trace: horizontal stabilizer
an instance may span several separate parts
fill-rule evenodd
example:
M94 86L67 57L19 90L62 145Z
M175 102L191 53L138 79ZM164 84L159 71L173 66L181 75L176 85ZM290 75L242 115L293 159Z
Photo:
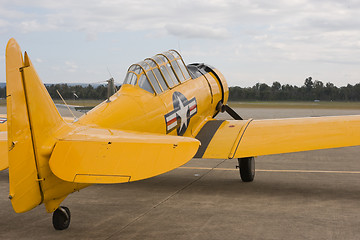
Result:
M196 139L183 137L150 134L101 129L95 129L91 128L75 133L71 134L57 142L54 149L49 162L51 170L56 176L65 181L79 183L119 183L139 180L155 176L166 172L176 168L184 164L191 159L199 147L199 143Z
M360 115L352 116L318 117L257 120L243 120L239 121L233 120L225 121L219 120L215 120L207 122L196 137L202 144L195 157L202 158L238 158L265 155L304 151L353 146L360 145Z

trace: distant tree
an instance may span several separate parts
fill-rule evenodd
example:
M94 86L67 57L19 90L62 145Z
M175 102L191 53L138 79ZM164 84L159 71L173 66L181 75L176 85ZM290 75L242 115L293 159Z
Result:
M275 81L274 83L273 81L272 87L271 87L273 91L277 91L281 90L281 84L279 82Z
M323 85L322 81L318 80L315 80L313 84L313 87L316 88L323 88L324 84Z
M0 86L0 98L6 98L6 87L1 88Z
M315 99L321 100L325 100L324 93L324 84L319 80L315 80L313 86L313 93L314 91L313 96L314 94Z
M66 84L53 84L49 85L45 85L50 95L53 99L60 99L59 95L57 93L57 89L63 97L65 99L106 99L107 89L107 87L103 85L99 85L96 89L91 85L90 84L85 87L80 86L82 85L69 86Z
M325 84L319 80L315 80L311 77L307 77L304 82L304 85L300 87L287 84L282 85L276 81L270 87L264 83L257 83L252 87L240 88L242 87L229 87L229 99L233 101L250 100L277 100L312 101L316 99L329 101L333 100L340 101L360 101L360 83L353 85L349 84L345 87L338 88L334 84L329 82Z
M313 84L312 77L307 77L309 78L306 78L304 83L305 87L309 90L312 88L314 83Z

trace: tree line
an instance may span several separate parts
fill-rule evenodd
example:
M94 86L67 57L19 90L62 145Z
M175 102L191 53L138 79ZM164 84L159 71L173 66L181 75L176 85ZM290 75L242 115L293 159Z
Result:
M58 90L64 99L94 99L98 100L107 98L107 86L101 85L96 86L98 87L94 87L91 85L84 86L80 85L70 86L66 84L53 84L49 85L45 85L50 95L53 99L60 99L59 94L58 96L57 90Z
M304 85L300 87L294 85L286 84L282 85L276 81L270 86L264 83L257 83L251 87L229 87L229 101L251 101L255 100L260 101L312 101L316 100L327 101L360 101L360 83L353 85L349 84L343 87L338 87L329 82L325 84L319 80L313 80L311 76L304 80ZM56 90L58 90L65 99L95 99L99 100L107 98L107 85L99 85L95 87L90 84L86 86L80 85L56 84L45 84L46 87L50 95L53 99L60 99L60 98ZM0 87L0 98L5 98L6 94L6 87Z
M49 93L52 99L60 99L60 97L57 92L58 91L59 91L63 98L66 99L90 99L97 100L106 99L107 97L107 86L101 85L99 85L95 87L91 85L90 84L86 86L80 85L56 84L45 84L45 86ZM0 98L5 98L6 94L6 87L0 87Z
M337 87L332 83L329 82L325 84L319 80L313 80L311 76L304 80L304 85L300 87L287 84L282 85L276 81L270 86L264 83L258 83L251 87L229 87L229 101L236 101L253 100L262 101L312 101L316 100L327 101L360 101L360 83L353 85L349 84L343 87Z

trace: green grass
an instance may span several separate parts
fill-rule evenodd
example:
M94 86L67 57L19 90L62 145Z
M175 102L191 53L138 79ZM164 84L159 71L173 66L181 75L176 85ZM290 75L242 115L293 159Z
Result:
M251 101L247 102L229 102L230 107L243 108L275 108L308 109L360 109L360 102L331 102L325 101L315 102L289 101Z

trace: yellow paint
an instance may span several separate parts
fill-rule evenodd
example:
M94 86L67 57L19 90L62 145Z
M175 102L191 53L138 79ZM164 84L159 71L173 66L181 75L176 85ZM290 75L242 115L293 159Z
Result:
M65 199L67 195L63 195L65 196L58 198L50 200L49 199L46 203L45 201L45 207L47 212L50 213L54 212L59 206L64 199Z
M294 152L341 147L349 146L360 145L360 115L355 116L321 117L298 118L288 119L258 120L253 120L249 125L245 132L243 137L240 142L234 157L242 157L275 154L290 152Z
M224 122L220 127L213 138L208 147L203 157L204 158L215 158L224 159L228 158L229 155L238 138L243 127L246 123L246 121L224 121Z
M195 139L184 137L149 134L114 130L110 132L105 129L87 129L73 134L57 142L50 159L50 166L53 173L60 178L68 182L87 183L119 183L131 181L135 181L151 177L167 172L184 164L196 153L200 142Z
M154 94L139 87L138 82L132 85L124 84L119 91L75 122L61 117L43 84L40 80L27 54L22 55L19 45L11 38L6 49L7 99L7 133L4 125L0 125L0 152L2 157L0 161L0 171L9 165L10 197L15 212L25 212L44 202L47 212L54 211L67 195L95 183L117 183L140 180L164 173L182 165L191 159L197 151L200 143L194 138L208 121L212 121L218 111L216 107L221 100L225 105L228 97L228 87L225 79L217 69L195 79L188 79L169 89ZM203 158L233 158L356 145L360 145L360 116L355 116L300 119L237 121L224 121L212 138L204 154ZM186 126L183 136L176 136L178 132L174 129L167 133L166 115L170 113L174 115L175 126ZM182 119L179 112L173 114L175 105L174 100L175 92L181 93L186 99L181 101ZM196 112L188 122L186 117L190 108L187 104L194 98L196 99ZM176 60L182 58L174 52L167 52L176 55Z
M360 145L360 115L354 116L318 117L283 119L250 120L234 121L225 121L214 135L202 158L236 158L265 155L314 150Z
M6 65L7 87L8 138L8 143L9 175L10 189L9 195L15 212L25 212L35 207L41 203L43 198L38 180L37 168L31 135L30 126L26 101L25 94L23 90L22 76L20 70L24 66L22 54L18 45L15 40L11 39L8 44L6 50Z
M237 150L238 144L241 140L244 134L252 120L253 119L250 119L246 121L242 121L242 123L245 123L242 126L240 131L239 132L233 145L229 155L228 158L230 158L230 159L234 157L235 153Z

